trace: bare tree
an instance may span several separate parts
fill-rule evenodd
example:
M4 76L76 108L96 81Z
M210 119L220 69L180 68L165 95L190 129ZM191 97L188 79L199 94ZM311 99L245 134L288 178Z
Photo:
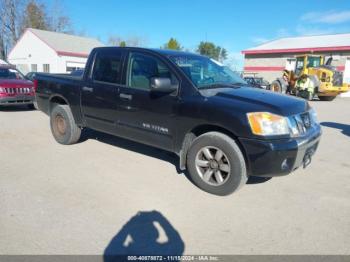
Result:
M108 45L115 46L123 46L138 47L142 47L146 46L146 44L147 40L145 38L137 36L132 36L125 38L115 35L113 35L109 37L108 42L107 40Z
M24 14L24 18L21 25L21 33L23 33L26 29L27 28L32 28L44 30L48 30L49 28L48 20L46 12L46 8L44 4L40 4L38 3L34 0L30 0L27 4L25 8Z
M61 0L55 0L51 8L50 12L48 12L48 21L49 27L51 31L67 33L72 33L73 31L71 27L71 22L69 17L65 15L64 8Z
M46 5L39 0L0 0L0 58L5 59L10 48L12 48L19 38L28 27L59 32L63 32L67 33L72 31L69 17L65 16L62 10L61 1L57 0L54 2L52 11L48 12Z
M1 25L0 23L0 59L5 60L6 60L6 50L5 41L5 37L4 33L5 35L4 29Z
M120 46L120 43L124 41L123 40L120 36L110 36L107 42L109 44L107 45L114 46Z
M141 47L145 46L147 41L146 40L145 38L136 36L131 36L133 37L129 37L126 41L126 42L128 45L129 46L137 47Z
M6 55L5 42L3 36L3 35L4 34L0 33L0 59L2 60L6 60Z
M9 41L9 44L12 45L17 41L20 35L20 29L22 21L23 13L23 8L25 4L26 0L0 0L0 31L2 34L4 41Z

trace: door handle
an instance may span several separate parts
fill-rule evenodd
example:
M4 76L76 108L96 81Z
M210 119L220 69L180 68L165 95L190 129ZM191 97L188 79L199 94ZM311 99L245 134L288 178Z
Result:
M123 93L120 93L119 96L120 98L128 100L132 100L132 95Z
M91 87L87 87L85 86L81 89L84 91L93 92L93 88Z

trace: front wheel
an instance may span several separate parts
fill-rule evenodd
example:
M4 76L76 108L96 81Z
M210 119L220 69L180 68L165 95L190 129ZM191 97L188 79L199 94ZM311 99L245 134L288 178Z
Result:
M67 105L62 105L58 104L52 109L50 117L50 123L51 131L56 141L61 144L68 145L76 143L80 139L81 133L81 129L76 124L69 106Z
M270 86L270 90L274 92L282 93L282 86L280 82L278 81L273 81Z
M314 96L314 93L306 90L302 90L297 92L297 96L305 99L309 101L312 101Z
M218 132L210 132L200 136L194 140L187 154L187 166L190 178L193 183L203 190L209 193L222 196L231 194L245 184L248 178L245 161L242 152L233 139L226 135Z

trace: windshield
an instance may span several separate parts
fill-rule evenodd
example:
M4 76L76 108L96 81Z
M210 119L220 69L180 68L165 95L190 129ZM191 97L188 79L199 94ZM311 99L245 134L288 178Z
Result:
M25 78L18 70L9 68L0 68L0 79L25 79Z
M179 56L171 56L170 59L176 63L181 69L191 80L195 86L199 89L203 88L227 86L227 85L246 84L246 83L242 78L232 71L226 66L220 64L220 63L210 59L206 57L186 55L181 55Z
M307 67L319 67L321 63L321 57L315 57L309 56L308 59L308 63Z
M263 79L261 78L255 78L255 82L258 84L263 84Z

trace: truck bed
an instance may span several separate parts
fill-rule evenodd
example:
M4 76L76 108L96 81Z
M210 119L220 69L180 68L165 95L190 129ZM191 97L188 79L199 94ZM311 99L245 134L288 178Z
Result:
M82 77L74 76L67 74L59 74L39 73L35 76L38 82L38 88L36 91L36 101L37 99L39 109L48 114L50 113L50 102L51 97L60 97L70 106L75 119L79 125L82 123L82 119L80 107L80 100L81 88L83 81Z

